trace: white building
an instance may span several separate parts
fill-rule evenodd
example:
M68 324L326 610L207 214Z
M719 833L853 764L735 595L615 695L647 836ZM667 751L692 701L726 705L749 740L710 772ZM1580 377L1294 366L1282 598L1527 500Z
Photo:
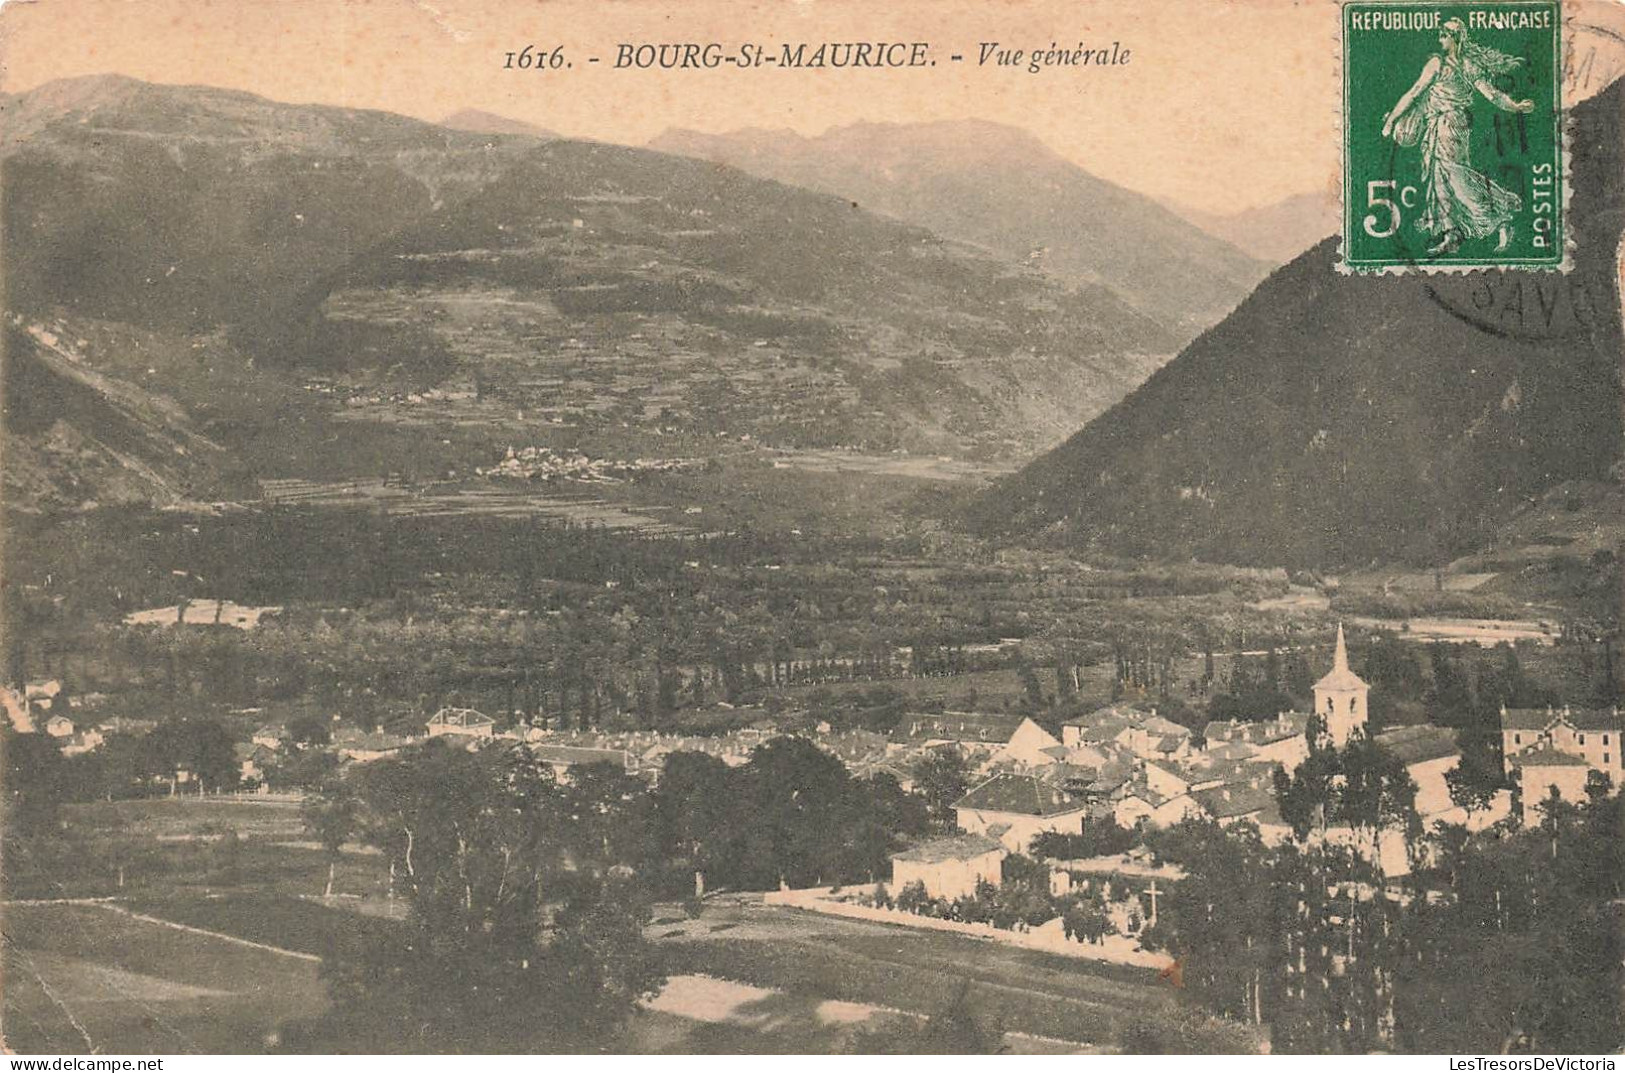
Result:
M1555 789L1561 799L1570 804L1578 804L1586 801L1585 788L1591 769L1583 759L1570 753L1560 751L1547 744L1520 753L1510 759L1520 793L1523 824L1528 827L1538 824L1544 816L1540 807Z
M1002 878L1002 863L1010 852L999 840L980 834L963 834L932 840L892 856L891 894L893 898L911 883L920 882L930 897L953 899L973 894L980 881L998 886Z
M1460 754L1454 730L1428 724L1392 728L1377 734L1374 741L1402 761L1417 787L1415 804L1418 813L1425 822L1449 812L1454 808L1445 776L1460 763Z
M1571 709L1566 706L1561 709L1501 709L1503 755L1508 773L1513 773L1513 760L1518 754L1544 746L1579 759L1590 769L1607 775L1617 790L1625 780L1625 758L1622 754L1621 736L1625 733L1625 721L1618 709Z
M1082 834L1085 816L1085 803L1057 787L1049 786L1030 775L998 774L979 785L954 804L958 827L967 834L984 834L997 839L1011 851L1026 853L1033 837L1042 832Z

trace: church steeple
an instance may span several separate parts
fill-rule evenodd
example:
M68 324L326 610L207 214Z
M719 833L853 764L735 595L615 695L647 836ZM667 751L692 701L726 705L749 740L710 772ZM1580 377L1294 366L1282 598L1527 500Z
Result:
M1340 747L1346 744L1353 731L1366 723L1369 686L1350 668L1343 625L1338 624L1331 671L1314 686L1316 712L1326 724L1327 733L1334 744Z

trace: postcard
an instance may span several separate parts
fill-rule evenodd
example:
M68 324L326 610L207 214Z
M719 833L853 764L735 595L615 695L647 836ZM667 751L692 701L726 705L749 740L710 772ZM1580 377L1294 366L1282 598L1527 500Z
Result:
M1455 1055L1451 1069L1614 1069L1625 1042L1624 581L1625 7L1607 0L703 0L13 0L0 9L0 474L0 754L0 1035L17 1068L184 1070L240 1054L334 1065L338 1055L883 1055Z

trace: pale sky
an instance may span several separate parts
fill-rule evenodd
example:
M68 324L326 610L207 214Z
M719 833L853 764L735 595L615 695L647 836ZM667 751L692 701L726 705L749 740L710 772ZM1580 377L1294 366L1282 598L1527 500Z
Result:
M1216 212L1233 212L1315 190L1335 196L1338 166L1338 8L1333 0L978 0L688 0L684 3L622 0L11 0L0 13L0 88L14 93L60 77L115 71L150 81L228 86L279 100L377 108L435 120L461 108L483 109L576 136L638 145L673 125L718 133L748 126L788 127L808 135L855 122L978 118L1023 127L1094 174L1158 198ZM761 42L775 53L783 41L916 41L930 41L938 66L920 70L781 70L633 71L611 69L620 42ZM1056 43L1132 49L1127 66L1029 72L975 65L983 40L1025 49ZM569 71L503 71L503 53L527 44L562 45L575 66Z

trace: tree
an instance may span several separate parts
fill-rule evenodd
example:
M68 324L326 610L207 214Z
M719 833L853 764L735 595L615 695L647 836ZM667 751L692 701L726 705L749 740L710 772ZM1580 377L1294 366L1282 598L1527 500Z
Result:
M1111 920L1098 896L1081 898L1073 901L1062 914L1064 933L1070 938L1097 944L1113 931Z
M740 815L751 818L736 835L739 854L735 861L741 883L757 889L776 887L783 881L797 887L820 885L850 877L844 874L846 832L842 821L850 816L852 779L841 761L803 738L780 737L757 747L740 771L742 790Z
M645 999L657 993L666 981L659 957L643 939L643 931L652 918L645 889L634 870L624 865L613 865L600 875L574 874L566 878L567 894L552 922L553 936L546 955L560 970L547 976L549 1001L545 1007L564 1020L576 1034L598 1040L618 1025Z
M1223 828L1215 821L1190 819L1153 834L1147 841L1157 860L1177 865L1187 875L1160 898L1157 923L1144 929L1140 939L1145 948L1164 951L1182 964L1185 988L1215 1012L1259 1023L1268 1018L1262 994L1267 983L1278 976L1282 957L1274 922L1276 917L1269 858L1255 827Z
M332 739L330 721L313 714L303 714L289 721L287 725L290 740L294 745L320 747L329 744Z
M1471 719L1472 700L1468 679L1450 645L1436 642L1428 647L1434 681L1425 698L1432 721L1441 725L1455 727L1465 726Z
M1457 765L1446 773L1445 778L1452 802L1466 811L1469 822L1473 813L1488 810L1497 792L1504 788L1506 781L1498 749L1493 751L1484 745L1468 741L1465 733L1462 738L1462 753Z
M723 761L706 753L678 752L667 756L659 784L654 792L655 811L668 858L694 874L696 889L705 889L707 875L715 869L728 867L728 850L734 831L730 807L734 799L733 772Z
M1411 1053L1504 1053L1515 1050L1543 1053L1613 1053L1625 1042L1619 994L1622 941L1616 909L1625 890L1625 802L1604 797L1576 807L1560 803L1546 811L1540 827L1517 832L1491 831L1465 839L1452 867L1459 873L1454 898L1412 900L1396 930L1404 944L1403 956L1394 961L1394 1016L1397 1047Z
M42 733L6 733L1 744L5 754L5 831L7 838L28 838L54 829L58 819L58 810L68 796L67 765L55 740Z
M1047 703L1040 680L1033 666L1023 660L1016 669L1023 688L1022 701L1025 710L1030 713L1040 712Z
M274 787L310 790L318 790L337 776L341 761L334 753L324 750L304 750L290 755L266 774Z
M895 905L898 910L911 913L919 913L930 900L923 881L915 880L905 885L898 894L895 900Z
M1256 1054L1261 1052L1260 1036L1245 1026L1203 1014L1200 1010L1176 1009L1134 1015L1120 1033L1119 1045L1123 1054L1167 1054L1171 1055Z
M1606 801L1613 791L1613 780L1607 773L1593 769L1588 772L1584 789L1587 800L1594 808L1606 807Z
M1291 774L1277 766L1273 775L1277 803L1282 815L1300 842L1306 839L1313 830L1323 832L1337 812L1337 787L1343 773L1342 755L1325 740L1323 732L1324 724L1318 715L1311 719L1307 733L1311 748L1308 755Z
M319 790L306 796L301 806L301 813L305 829L321 844L328 859L328 873L323 898L332 898L337 864L341 858L341 847L356 833L361 803L350 784L335 772L324 782Z
M924 797L931 822L940 829L950 831L957 828L957 820L952 805L966 795L968 788L968 769L964 758L954 747L931 749L915 768L916 792Z
M404 929L383 932L363 949L330 959L329 980L337 1020L416 1025L419 1035L370 1037L364 1045L381 1049L465 1051L579 1047L601 1038L659 986L660 974L643 944L642 929L649 918L644 876L593 851L597 840L573 837L569 800L546 768L537 765L522 748L489 747L471 752L435 739L397 758L372 763L355 771L366 839L381 850L404 887L410 911ZM555 1016L536 1018L536 1009L552 1009Z
M1421 824L1415 808L1416 784L1400 759L1364 734L1356 731L1342 750L1342 782L1336 793L1338 821L1370 836L1374 860L1381 832L1386 829L1397 829L1404 832L1409 843L1421 834Z
M652 802L645 784L616 764L600 763L574 768L570 784L562 789L563 811L569 820L564 829L565 846L574 859L597 863L603 867L623 865L648 874L658 857L657 836Z
M201 793L204 789L227 790L237 786L240 772L231 735L220 724L204 719L178 718L163 722L146 737L149 760L149 773L156 776L173 778L178 770L188 770L197 781Z
M894 776L881 771L864 779L854 780L851 786L850 801L843 822L849 847L842 862L842 878L860 877L877 880L889 873L891 854L900 848L901 840L925 835L931 827L925 803L920 797L903 791Z
M1030 848L1035 857L1051 860L1070 860L1123 853L1133 847L1139 840L1137 831L1120 827L1109 813L1086 824L1081 836L1054 832L1041 832L1033 838Z

